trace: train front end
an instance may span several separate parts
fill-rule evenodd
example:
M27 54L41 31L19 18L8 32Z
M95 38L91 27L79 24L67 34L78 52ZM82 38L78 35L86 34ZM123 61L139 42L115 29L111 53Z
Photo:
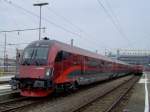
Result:
M52 80L53 74L53 66L48 62L50 61L49 57L50 49L51 51L49 42L51 41L41 40L43 41L38 41L34 42L27 46L24 50L23 55L21 59L19 70L19 75L16 75L10 82L12 86L13 89L17 89L16 88L20 89L22 97L23 96L40 97L43 97L49 95L52 91L53 93L53 84Z

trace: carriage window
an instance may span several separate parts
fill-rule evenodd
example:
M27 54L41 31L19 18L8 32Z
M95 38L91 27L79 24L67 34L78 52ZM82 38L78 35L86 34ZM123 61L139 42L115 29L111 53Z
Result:
M55 60L57 62L61 61L62 60L62 56L63 52L61 51L59 52L58 52L56 57Z
M63 53L63 60L68 59L71 54L72 53L64 52Z
M60 53L59 51L55 59L56 62L61 62L59 61L65 60L72 54L64 51L60 51Z

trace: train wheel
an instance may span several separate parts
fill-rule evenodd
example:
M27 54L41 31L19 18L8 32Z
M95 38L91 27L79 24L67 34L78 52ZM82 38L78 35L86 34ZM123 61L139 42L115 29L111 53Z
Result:
M78 83L76 82L72 82L70 88L72 91L76 91L78 88Z
M64 87L64 91L67 92L75 92L78 88L78 83L77 82L73 82L71 83L67 83Z

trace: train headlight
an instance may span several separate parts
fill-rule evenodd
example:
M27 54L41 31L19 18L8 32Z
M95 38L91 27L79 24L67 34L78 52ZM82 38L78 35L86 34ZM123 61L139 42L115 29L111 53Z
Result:
M47 69L45 73L45 76L48 78L53 77L54 68L49 68L51 69Z
M49 76L51 75L51 69L47 69L46 72L47 73L44 75Z

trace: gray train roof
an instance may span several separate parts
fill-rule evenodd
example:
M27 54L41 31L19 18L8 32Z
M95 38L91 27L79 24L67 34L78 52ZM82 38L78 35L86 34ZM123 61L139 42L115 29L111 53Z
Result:
M56 46L60 51L62 50L77 54L82 55L93 58L100 59L105 61L109 61L109 62L122 64L126 65L130 65L126 63L118 60L115 60L105 56L92 52L78 47L69 45L69 44L64 43L54 40L38 40L40 41L35 41L28 45L27 47L35 47L39 45L42 46L49 46L47 47Z

